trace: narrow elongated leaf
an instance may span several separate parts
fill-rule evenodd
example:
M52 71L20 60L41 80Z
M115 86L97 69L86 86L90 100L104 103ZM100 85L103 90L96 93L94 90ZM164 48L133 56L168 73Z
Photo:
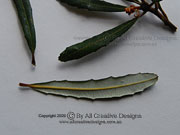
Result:
M58 1L68 4L68 5L83 9L88 9L90 11L96 11L111 12L124 12L126 7L121 5L114 4L100 0L58 0Z
M114 28L110 30L104 32L98 35L86 40L82 42L71 46L67 48L66 49L66 50L61 53L59 57L59 60L64 62L76 59L78 59L91 53L96 51L101 48L106 46L112 41L121 36L131 28L135 22L136 22L137 18L135 18Z
M155 2L153 3L158 2L163 1L161 0L152 0L152 2Z
M153 85L157 82L158 78L159 77L155 74L149 73L141 73L137 74L133 74L121 77L111 77L104 79L98 80L78 81L54 81L42 83L32 84L28 84L20 83L20 86L33 88L34 90L42 93L55 95L68 96L77 98L81 98L94 99L92 100L98 99L120 97L128 95L132 95L136 93L141 92L145 89Z
M140 1L138 0L124 0L130 2L140 3Z
M33 19L32 10L31 5L29 0L13 0L13 1L15 4L17 10L18 16L22 26L26 40L27 40L28 46L32 54L32 64L35 65L35 59L34 55L36 46L36 37L34 24Z

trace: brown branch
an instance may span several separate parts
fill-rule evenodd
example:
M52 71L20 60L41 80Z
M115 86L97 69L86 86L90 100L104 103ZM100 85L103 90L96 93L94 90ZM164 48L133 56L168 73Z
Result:
M155 9L158 10L159 8L159 3L157 1L155 4Z
M164 16L158 11L153 8L150 8L149 11L154 14L160 19L164 22L164 24L170 28L173 32L176 32L177 28L172 22L170 22L168 18Z
M167 16L162 8L160 4L156 5L155 9L154 7L153 9L152 6L154 3L152 3L150 4L145 1L142 1L141 6L141 8L139 8L145 12L149 12L148 11L152 13L158 17L159 19L163 21L166 26L168 26L174 33L177 29L177 27L171 22L169 20ZM159 8L162 13L159 12L157 8Z
M158 3L159 10L161 11L164 16L168 19L168 17L165 12L162 8L160 3Z

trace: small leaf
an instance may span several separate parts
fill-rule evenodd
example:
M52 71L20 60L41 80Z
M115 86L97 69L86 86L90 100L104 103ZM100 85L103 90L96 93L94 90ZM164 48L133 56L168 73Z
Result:
M121 77L111 77L104 79L98 80L78 81L54 81L42 83L32 84L26 84L20 83L19 85L23 87L28 87L32 88L36 91L46 94L56 95L63 96L79 98L85 98L94 100L97 99L104 99L109 98L120 97L128 95L132 95L136 93L141 92L145 89L153 85L157 82L158 78L159 77L155 74L149 73L141 73L137 74L133 74Z
M58 1L68 4L68 5L83 9L88 9L90 11L96 11L111 12L121 12L125 11L125 8L127 7L120 5L114 4L100 0L58 0Z
M61 53L59 57L59 60L64 62L76 59L78 59L91 53L96 51L101 48L106 46L112 41L124 34L124 33L130 29L137 20L137 18L135 18L114 28L110 30L104 32L99 35L93 37L82 42L71 46L67 48L66 49L66 50Z
M34 55L36 46L36 37L34 24L33 20L32 11L31 5L29 0L13 0L14 3L16 7L18 14L19 19L21 23L24 33L24 35L27 41L28 45L29 48L32 54L32 64L35 65L35 59Z

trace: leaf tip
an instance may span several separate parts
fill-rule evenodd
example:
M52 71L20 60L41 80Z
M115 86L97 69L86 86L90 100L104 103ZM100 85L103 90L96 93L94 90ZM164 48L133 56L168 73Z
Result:
M34 54L32 54L32 65L36 66L36 63Z
M62 55L61 53L60 56L58 58L59 61L62 62L66 62L66 61Z

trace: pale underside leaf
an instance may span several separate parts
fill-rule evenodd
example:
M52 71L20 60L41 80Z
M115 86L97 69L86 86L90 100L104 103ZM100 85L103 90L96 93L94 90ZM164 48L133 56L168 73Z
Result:
M34 89L36 91L46 94L57 95L69 97L82 98L92 99L93 100L98 99L102 99L120 97L128 95L132 95L136 93L141 92L147 88L153 85L157 82L158 78L159 77L155 74L149 73L140 73L136 74L132 74L121 77L111 77L99 80L76 81L65 81L67 80L61 81L54 81L42 83L30 84L22 84L21 82L20 86L30 87Z

